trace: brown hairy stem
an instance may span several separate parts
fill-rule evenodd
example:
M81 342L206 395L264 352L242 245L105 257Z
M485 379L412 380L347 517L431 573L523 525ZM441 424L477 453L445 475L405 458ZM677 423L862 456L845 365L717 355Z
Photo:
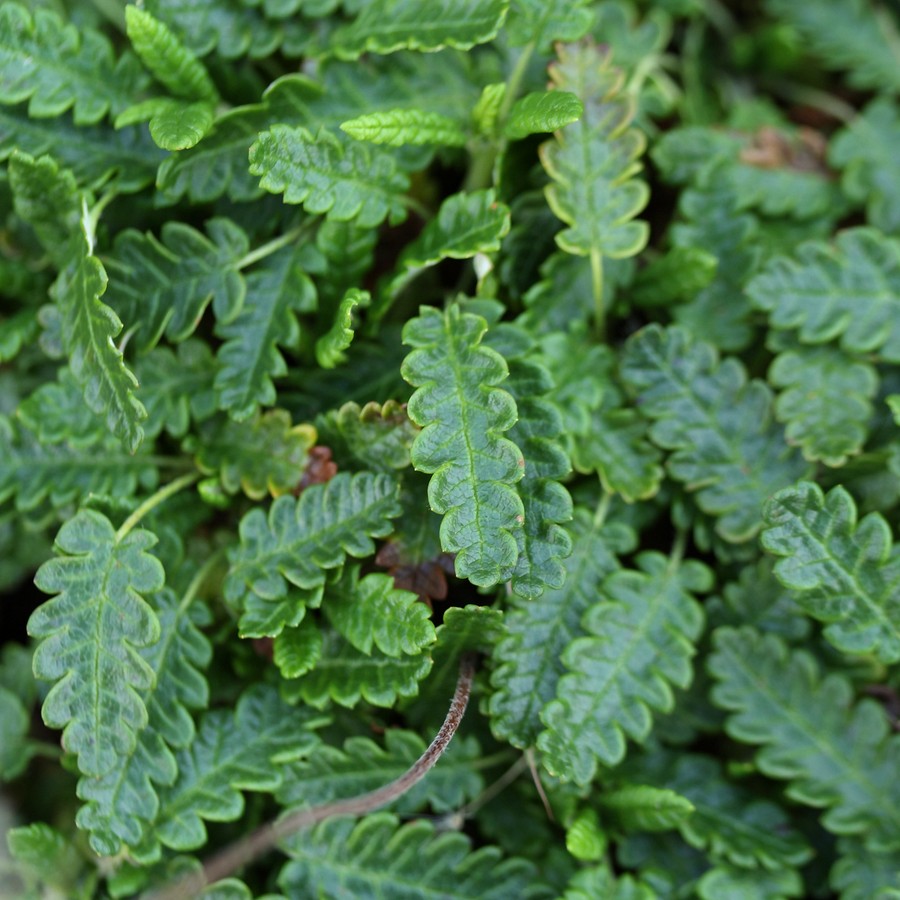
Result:
M448 746L462 719L468 703L475 670L475 654L466 652L461 659L458 679L454 696L442 726L429 746L407 771L393 781L368 793L306 809L297 810L262 826L255 831L220 850L206 861L202 870L182 877L163 889L146 895L146 900L190 900L206 886L231 875L238 870L255 861L272 849L279 841L331 817L339 815L364 815L385 806L399 797L419 782L436 763Z

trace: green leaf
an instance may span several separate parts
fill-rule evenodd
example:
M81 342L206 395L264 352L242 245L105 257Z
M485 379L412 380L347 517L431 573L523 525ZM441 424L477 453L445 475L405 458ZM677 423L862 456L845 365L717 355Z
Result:
M273 660L285 679L296 679L312 670L321 658L324 642L321 629L310 618L303 618L299 625L285 628L274 640Z
M94 511L84 509L62 526L56 538L57 556L42 565L34 580L41 591L58 595L37 608L29 619L28 634L41 640L34 657L35 676L54 683L41 708L46 725L63 729L64 749L78 755L78 767L85 776L102 776L114 768L134 749L138 732L147 725L147 709L140 693L153 685L154 672L137 650L152 645L160 638L160 622L142 595L162 589L165 575L158 560L146 552L157 540L149 531L135 530L120 538L107 518Z
M328 720L313 711L289 707L278 698L277 692L267 686L257 685L245 690L234 711L217 710L207 713L202 719L195 739L188 748L177 753L178 778L173 786L161 792L161 814L154 827L159 840L168 847L182 851L204 846L207 838L203 820L234 821L244 812L243 790L272 792L280 787L282 779L282 763L306 755L320 740L313 732Z
M278 801L285 807L311 807L341 799L357 796L386 784L403 774L425 751L426 743L417 733L399 728L385 729L383 746L364 736L349 737L344 741L342 749L324 745L318 747L315 754L286 766L283 783L277 794ZM393 807L402 813L421 809L426 803L437 812L454 811L478 794L483 784L483 778L476 770L480 749L474 738L462 738L456 735L437 766L428 773L424 779L396 801Z
M900 109L896 102L886 97L877 97L866 106L863 113L837 134L829 145L828 160L831 166L842 169L842 188L851 199L865 203L867 215L871 224L888 233L900 233L900 175L893 164L894 150L900 137Z
M128 36L137 54L159 82L173 95L188 101L205 101L211 105L219 101L218 93L205 68L164 23L155 18L147 11L136 6L127 6L124 11Z
M602 859L608 848L608 839L601 827L598 815L595 809L587 807L580 811L573 821L568 826L566 832L566 848L572 856L582 862L595 862Z
M544 50L557 42L573 42L582 38L591 28L593 17L584 0L511 0L507 34L511 46L516 47L533 43L538 50Z
M388 472L410 467L410 449L418 430L408 418L405 407L392 399L383 404L371 402L362 407L352 401L318 419L316 423L321 442L331 448L339 467L355 464L370 471Z
M24 771L36 749L28 737L31 721L29 712L17 696L5 687L0 686L0 782L13 780Z
M108 297L111 303L132 326L139 326L135 339L142 353L152 349L164 333L173 342L183 341L193 333L211 299L218 322L228 322L235 318L243 305L247 287L236 266L248 249L247 237L243 230L229 219L217 218L206 222L207 237L187 224L173 221L163 224L160 241L151 234L128 229L118 234L108 266L112 277Z
M877 853L867 850L861 839L843 838L838 841L839 858L830 871L829 883L833 889L840 892L841 900L869 900L874 897L878 900L895 900L900 893L900 852Z
M38 8L32 13L17 2L5 2L0 9L0 103L7 105L28 101L28 115L33 118L53 118L72 108L76 125L92 124L103 118L111 108L114 113L127 105L146 83L132 57L125 55L116 62L110 42L101 32L88 28L80 32L74 25L65 23L50 9Z
M337 631L358 650L368 655L374 647L388 656L416 655L435 641L434 627L430 620L430 609L412 592L395 588L393 579L390 575L372 574L360 579L354 566L328 593L324 605L326 615Z
M117 117L115 126L120 127L149 120L150 133L156 145L165 150L179 151L191 148L201 141L210 131L213 126L215 114L214 106L208 101L189 102L168 98L153 98L130 107ZM132 9L137 7L126 7Z
M561 900L591 900L591 898L603 897L607 900L649 900L656 896L649 888L627 875L617 879L613 877L607 865L581 869L569 882L567 890Z
M791 651L774 635L761 636L748 627L740 630L721 628L715 634L715 649L707 665L718 682L712 693L714 703L731 713L725 728L734 739L764 746L756 753L756 764L765 775L790 781L785 792L794 800L814 807L827 808L821 823L836 835L864 835L867 846L876 851L896 848L900 842L900 806L893 772L900 760L900 739L892 734L883 708L870 698L854 704L853 690L847 677L835 672L822 677L818 663L804 650Z
M404 343L413 348L400 369L404 379L417 388L407 405L410 418L424 430L416 437L411 453L415 469L432 474L428 493L430 508L444 516L441 526L442 550L456 553L456 574L480 586L489 586L510 578L518 560L517 530L522 526L523 505L513 485L523 476L523 460L519 448L501 435L515 423L516 407L512 396L497 386L509 373L501 355L480 344L488 325L482 317L463 312L454 303L445 313L423 306L418 317L407 322L403 332Z
M771 393L761 381L748 382L742 364L732 357L720 362L712 346L695 340L684 328L649 326L628 340L623 358L621 375L643 413L654 421L649 434L653 442L673 452L666 463L670 474L696 494L697 503L704 512L717 517L716 532L726 540L737 543L750 540L762 526L761 513L763 502L780 488L802 477L807 468L798 454L785 445L780 429L771 420Z
M595 603L603 580L619 567L615 555L634 549L635 535L620 525L610 524L598 529L584 509L577 510L571 528L574 537L572 553L564 563L567 578L561 587L545 591L539 602L513 596L510 600L503 635L492 655L495 666L491 679L494 689L489 706L492 729L497 736L523 749L533 745L542 728L540 714L549 702L556 698L559 680L566 671L561 661L562 654L575 638L583 634L581 623L584 613Z
M105 423L84 404L81 389L68 367L59 369L57 382L46 382L20 404L16 412L18 420L35 435L42 446L65 443L74 448L86 448L101 443L105 433Z
M221 416L205 423L185 442L186 449L196 453L197 467L206 474L215 474L227 492L232 494L242 489L250 499L259 500L268 494L279 496L297 487L302 477L308 454L316 439L315 429L307 424L294 425L288 412L277 408L258 415L243 424Z
M216 323L216 335L226 341L217 352L218 370L215 376L215 386L221 408L237 421L243 421L251 417L261 405L272 405L276 399L276 391L272 379L286 375L289 369L278 347L297 349L300 339L300 330L296 313L312 312L316 306L316 290L305 269L311 255L305 244L297 243L270 256L246 278L247 293L244 305L237 317L226 323Z
M417 695L419 682L427 677L432 667L431 657L426 653L396 657L387 655L374 648L366 655L335 632L324 631L322 652L313 669L294 682L287 682L282 689L283 695L293 702L299 700L308 705L320 708L325 707L330 700L344 707L352 708L362 700L372 705L389 708L401 697L409 697Z
M769 13L785 21L798 30L809 47L827 69L849 70L848 82L855 87L900 91L900 38L895 21L888 12L861 0L832 0L826 3L797 4L786 0L766 0L765 5Z
M279 886L291 896L383 896L387 897L440 896L449 900L478 897L482 900L534 896L535 872L532 865L521 859L503 859L497 848L487 847L472 852L467 837L453 832L437 833L431 823L421 819L399 827L397 818L389 813L376 813L357 821L347 818L336 818L323 822L312 831L288 843L291 861L284 866L279 877Z
M475 45L492 40L497 34L507 11L507 0L432 0L425 6L415 0L374 0L365 5L360 14L353 22L338 29L333 36L332 50L341 59L356 60L365 52L387 54L403 49L434 51L446 47L468 50Z
M493 135L498 120L500 109L506 93L506 85L503 81L485 85L479 98L472 111L472 121L474 126L479 133L487 135Z
M697 884L697 895L703 900L719 900L724 896L734 900L785 900L791 898L804 896L804 884L798 871L791 869L754 871L719 865L702 876Z
M833 243L813 241L800 245L794 258L781 257L771 260L745 288L755 307L768 313L771 325L777 329L796 329L801 342L814 344L836 341L849 353L879 353L885 360L900 361L900 328L897 311L900 306L900 241L893 240L870 228L854 228L839 232Z
M557 243L566 252L579 255L596 254L616 258L636 255L647 242L649 231L647 223L631 221L647 204L649 193L646 184L633 178L640 169L639 157L645 146L643 134L630 126L634 111L632 98L621 94L622 74L610 66L610 56L593 45L559 46L557 62L551 66L550 77L557 90L571 91L585 105L581 119L559 131L555 139L540 146L541 161L553 183L544 190L551 209L568 227L556 236Z
M871 653L886 664L900 661L900 597L897 592L900 575L900 553L893 548L890 528L880 514L872 513L857 522L856 506L851 496L840 485L825 495L816 484L801 482L776 494L766 506L764 514L766 526L761 538L763 548L778 558L774 571L779 580L793 591L798 602L811 616L829 623L824 634L839 650L851 653Z
M78 849L67 837L49 825L38 822L28 825L9 829L6 838L10 854L18 865L40 882L65 896L71 894L83 874L85 861Z
M627 831L666 831L677 827L686 821L690 821L695 811L695 807L691 801L674 790L643 785L632 785L628 784L605 792L598 798L605 817L611 817L619 827Z
M580 100L573 94L560 90L548 92L534 92L522 97L514 104L504 125L505 137L515 140L537 133L551 132L577 121L581 116L584 109Z
M296 603L309 602L321 594L327 571L342 565L346 555L361 558L375 553L372 537L383 537L391 531L390 519L399 514L396 481L386 475L340 473L327 484L309 486L299 497L281 496L272 504L268 518L261 509L253 509L243 517L240 526L240 546L229 553L231 565L225 585L226 598L246 609L239 626L244 636L276 635L281 628L267 632L252 628L252 620L270 605L288 599L289 583L301 589L301 596L290 598Z
M341 123L340 128L356 140L398 147L410 144L417 145L433 144L447 146L465 146L467 135L457 121L441 113L417 109L394 109L381 112L365 114Z
M283 193L285 203L300 204L310 215L325 214L330 220L341 221L355 220L362 227L376 227L386 218L393 224L403 220L406 214L400 196L408 187L408 177L398 170L394 158L386 155L373 156L366 144L356 143L345 144L329 132L320 130L315 136L305 128L274 124L270 130L260 134L250 150L250 172L261 177L260 186L272 193Z
M75 818L79 827L89 832L91 848L102 856L114 856L125 847L139 847L147 853L146 836L159 811L158 786L169 786L176 780L177 766L172 750L190 745L196 735L191 711L206 708L209 691L203 671L209 664L212 652L210 643L197 626L208 621L208 612L199 605L191 606L169 589L164 589L153 600L160 621L161 635L156 644L142 649L141 654L155 673L155 684L147 696L148 724L138 735L134 752L124 757L119 767L99 778L80 778L77 795L86 802Z
M371 298L369 292L355 288L350 288L339 305L332 327L316 341L315 349L316 359L320 366L328 369L333 368L347 360L345 350L349 348L355 335L353 324L354 310L358 307L364 308L368 306Z
M644 552L637 559L641 571L618 571L608 577L601 588L602 601L591 608L581 623L587 635L570 643L561 658L569 672L558 683L558 697L545 708L541 716L546 728L536 742L548 770L564 779L586 785L594 776L598 762L613 766L625 756L625 735L642 743L652 728L652 711L667 712L675 706L672 686L687 688L693 678L691 660L704 623L703 611L690 592L708 590L713 580L708 568L692 560L677 566L658 553Z
M629 290L628 298L630 303L641 308L650 309L672 306L692 299L714 280L718 266L718 261L715 255L697 246L686 245L674 247L664 254L650 261L647 266L637 272L635 279Z
M806 460L820 461L830 466L842 466L849 456L859 454L868 436L868 427L873 411L872 401L878 386L878 377L873 366L865 362L857 361L836 347L825 345L816 347L801 347L778 355L769 370L769 382L783 389L776 399L774 409L776 418L786 425L785 435L788 442L800 446Z

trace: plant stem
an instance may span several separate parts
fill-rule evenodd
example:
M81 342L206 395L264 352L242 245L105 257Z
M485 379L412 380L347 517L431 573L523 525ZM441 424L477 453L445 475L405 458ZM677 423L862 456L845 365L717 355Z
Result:
M122 541L127 534L131 531L148 512L182 489L192 484L199 479L201 473L191 472L179 478L160 489L141 503L125 520L116 533L115 538L117 543Z
M677 531L669 557L667 569L670 574L675 572L682 561L686 547L687 533L686 529L680 527Z
M274 253L293 242L311 228L311 221L306 221L251 251L235 264L236 270L242 270Z
M342 815L360 816L374 811L398 798L420 781L435 764L448 746L460 723L467 707L475 670L475 655L467 652L461 659L456 690L444 722L428 748L406 772L393 781L375 790L359 796L289 813L281 819L268 823L249 835L227 846L205 863L202 871L189 874L161 891L149 894L145 900L188 900L196 895L207 885L227 877L269 851L280 841L296 833L333 816Z
M596 248L592 248L590 254L590 260L592 283L592 290L594 305L595 328L598 338L601 343L605 341L605 314L603 294L603 260L601 252Z
M594 516L593 525L594 529L600 529L603 525L607 516L610 504L613 496L611 492L605 490L599 502Z

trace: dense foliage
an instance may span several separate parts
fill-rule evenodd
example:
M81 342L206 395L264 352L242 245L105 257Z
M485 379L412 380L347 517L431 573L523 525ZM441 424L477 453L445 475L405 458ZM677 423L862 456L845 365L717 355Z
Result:
M895 0L160 0L1 0L0 5L0 577L4 630L0 662L0 818L9 837L0 859L0 895L27 898L141 897L281 812L357 795L397 778L422 752L446 713L463 651L481 654L474 698L459 734L427 779L383 812L329 819L204 892L203 897L747 899L809 897L866 900L900 895L900 551L892 535L900 520L900 12Z

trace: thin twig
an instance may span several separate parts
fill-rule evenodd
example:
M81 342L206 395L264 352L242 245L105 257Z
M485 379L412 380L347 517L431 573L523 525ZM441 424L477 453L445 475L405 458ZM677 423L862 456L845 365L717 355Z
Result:
M462 719L468 703L475 670L475 654L467 653L462 657L455 694L443 724L428 748L406 772L393 781L373 791L351 798L336 801L308 809L297 810L273 822L267 823L249 835L234 842L211 857L201 871L191 873L159 891L148 894L146 900L190 900L207 885L227 877L256 860L269 851L280 841L333 816L342 815L360 816L374 811L392 802L418 783L436 763L448 746Z

